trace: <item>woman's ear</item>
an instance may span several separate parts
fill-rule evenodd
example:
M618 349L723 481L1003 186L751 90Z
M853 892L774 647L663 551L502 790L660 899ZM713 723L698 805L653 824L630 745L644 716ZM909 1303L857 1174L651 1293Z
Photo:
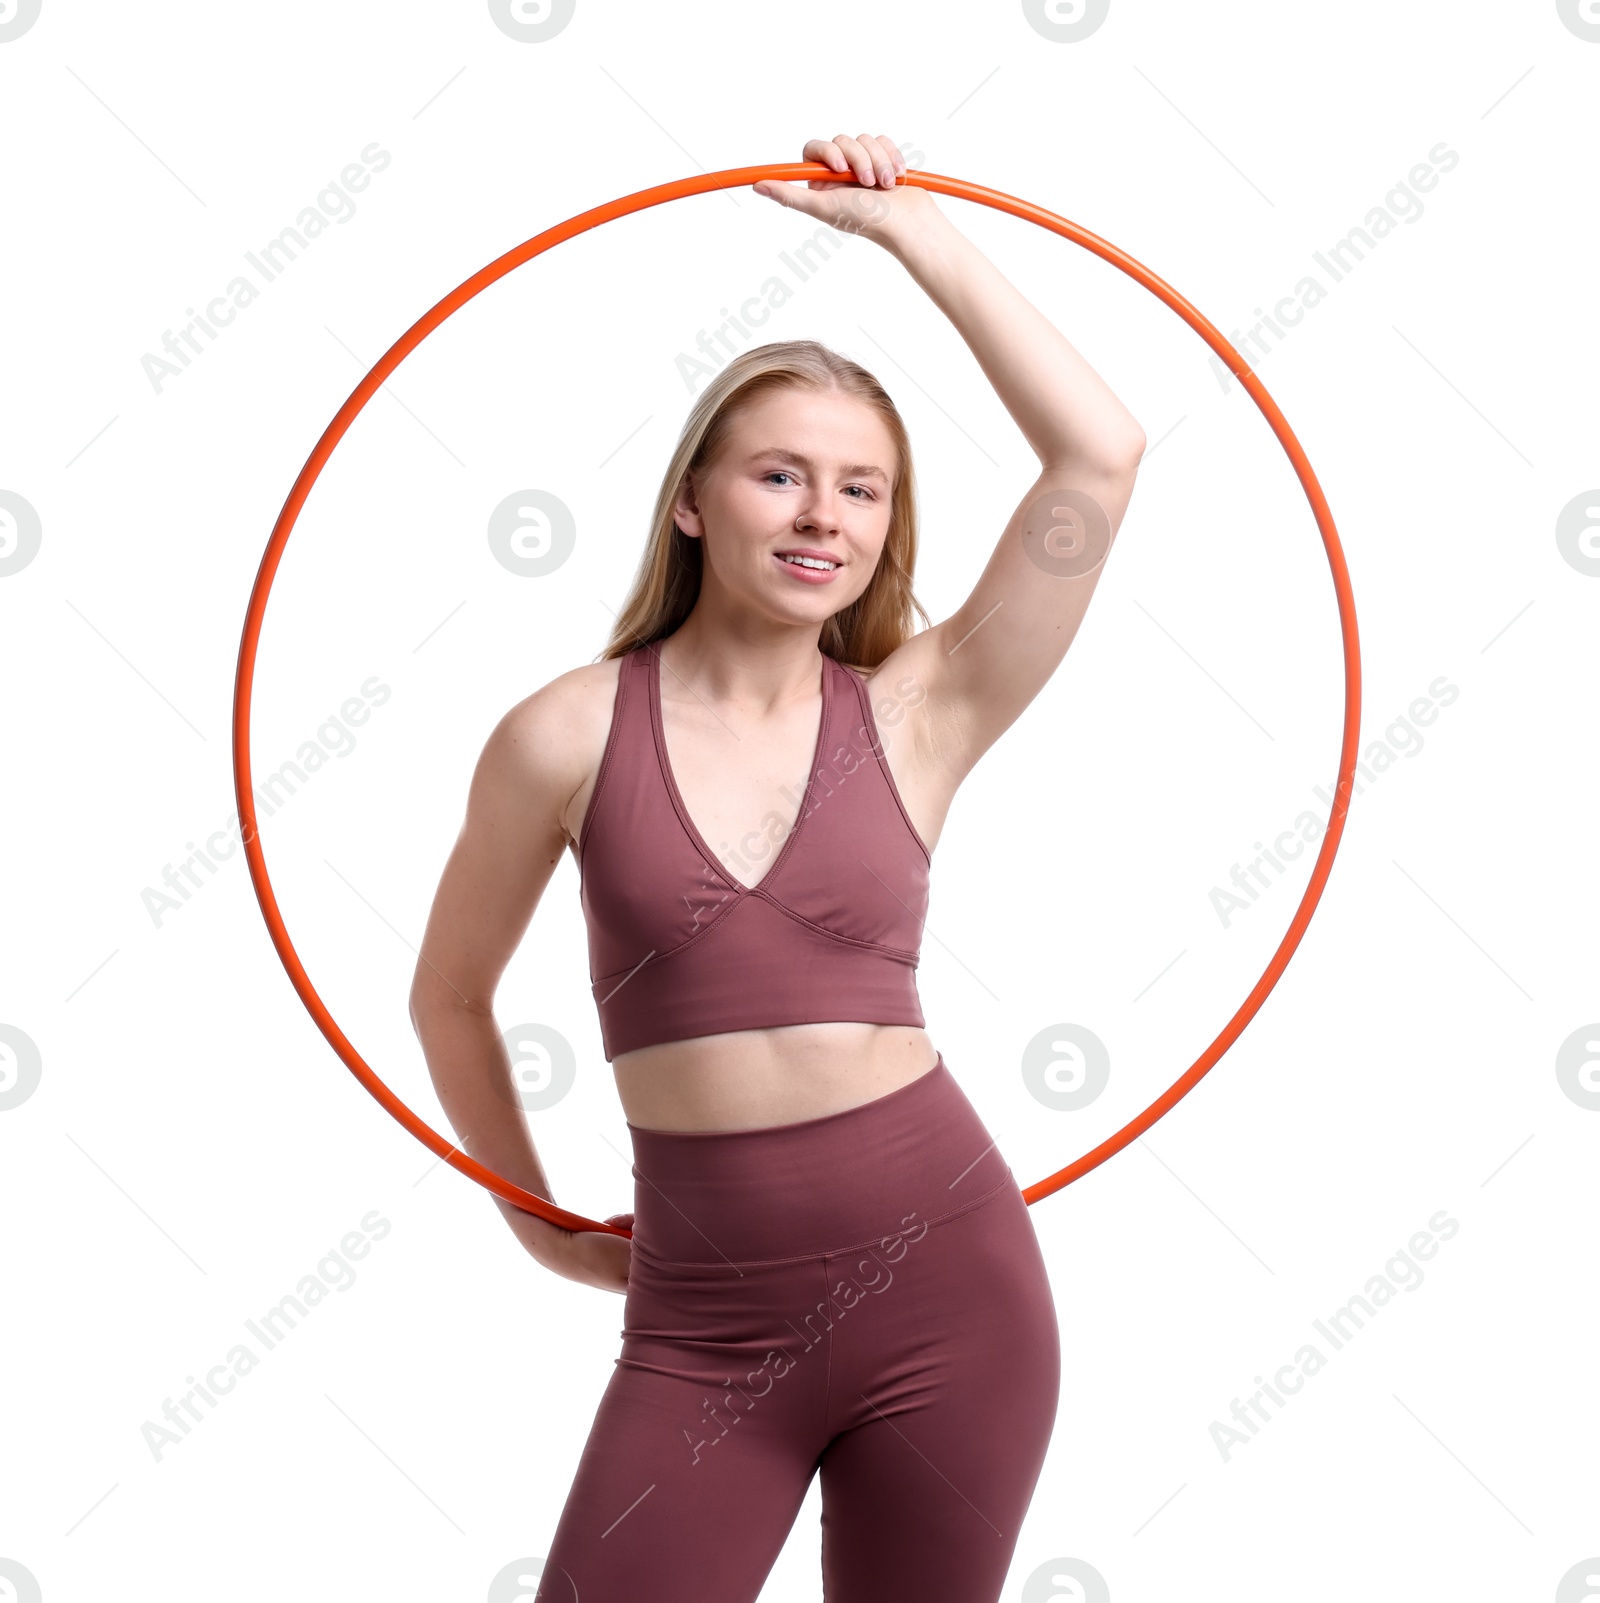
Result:
M678 532L690 538L698 538L704 533L703 524L690 479L686 476L674 504L674 523Z

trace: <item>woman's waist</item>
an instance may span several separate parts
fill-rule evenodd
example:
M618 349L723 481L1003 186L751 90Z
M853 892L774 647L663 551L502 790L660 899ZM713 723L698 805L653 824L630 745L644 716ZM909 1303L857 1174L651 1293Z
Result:
M659 1044L619 1055L612 1064L624 1116L631 1128L690 1133L751 1129L792 1123L847 1110L897 1089L931 1070L938 1056L926 1031L915 1026L849 1022L809 1023L730 1032Z
M677 1130L628 1125L635 1159L634 1241L646 1254L666 1261L750 1263L841 1251L900 1229L915 1229L973 1205L1014 1180L993 1138L938 1053L931 1067L914 1070L898 1085L838 1110L742 1128Z

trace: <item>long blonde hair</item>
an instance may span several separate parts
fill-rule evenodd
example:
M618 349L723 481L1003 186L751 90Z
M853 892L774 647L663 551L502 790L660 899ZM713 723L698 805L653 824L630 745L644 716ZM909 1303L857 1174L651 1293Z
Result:
M821 652L846 665L870 672L913 633L913 610L927 626L930 618L912 591L918 536L915 482L908 431L892 399L870 371L813 339L769 343L740 354L719 372L694 403L661 483L648 540L630 591L599 661L612 658L670 635L684 622L698 599L702 572L702 540L686 536L675 523L674 506L685 481L715 461L739 412L769 394L786 389L836 392L870 405L884 421L897 449L898 469L890 499L890 523L882 555L866 590L852 603L824 621L819 639Z

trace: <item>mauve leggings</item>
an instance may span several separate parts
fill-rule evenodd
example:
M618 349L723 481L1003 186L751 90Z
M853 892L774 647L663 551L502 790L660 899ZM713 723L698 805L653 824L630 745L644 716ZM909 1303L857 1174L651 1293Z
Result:
M681 1132L629 1127L634 1148L635 1222L620 1355L602 1397L541 1576L538 1603L747 1603L756 1600L816 1473L821 1471L821 1570L826 1603L983 1603L998 1599L1051 1436L1059 1394L1059 1332L1047 1273L1020 1186L941 1056L931 1072L888 1094L837 1114L756 1130Z

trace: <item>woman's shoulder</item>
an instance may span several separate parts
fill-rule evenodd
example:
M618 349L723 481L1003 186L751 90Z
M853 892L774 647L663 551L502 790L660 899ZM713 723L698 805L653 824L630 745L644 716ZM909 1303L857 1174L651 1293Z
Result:
M611 658L578 666L556 676L507 710L496 729L517 741L530 740L553 748L557 753L589 746L597 736L603 747L621 671L621 658Z
M571 811L571 804L590 789L604 755L622 663L620 658L608 658L564 671L512 706L500 719L485 746L485 759L507 771L514 783L535 787L565 815Z

